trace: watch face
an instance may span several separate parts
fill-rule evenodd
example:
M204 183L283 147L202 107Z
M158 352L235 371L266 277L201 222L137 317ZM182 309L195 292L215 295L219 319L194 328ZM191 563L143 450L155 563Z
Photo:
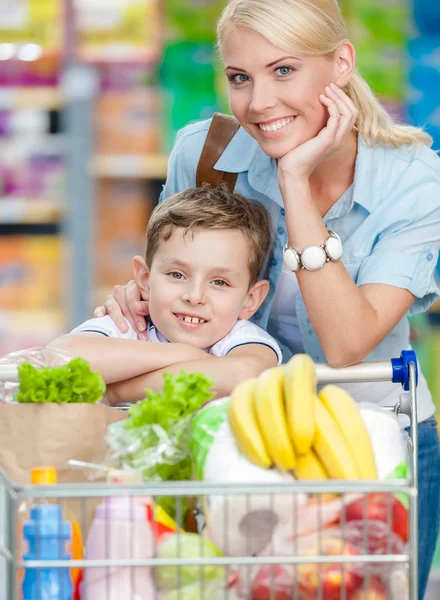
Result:
M323 268L327 261L327 257L324 249L320 246L309 246L304 249L301 254L301 261L304 268L312 271L319 270Z
M299 256L297 252L290 248L284 249L284 263L288 269L294 272L298 272L300 265Z

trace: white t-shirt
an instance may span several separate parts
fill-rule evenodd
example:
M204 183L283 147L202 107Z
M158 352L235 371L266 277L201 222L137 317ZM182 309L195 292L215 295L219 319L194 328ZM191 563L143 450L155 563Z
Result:
M279 340L295 353L303 353L304 350L296 314L296 296L299 291L299 287L296 275L284 265L281 276L275 295L270 316L270 320L278 324L276 334ZM390 382L360 382L356 383L343 383L337 384L343 388L359 403L369 402L384 406L392 406L396 405L403 391L400 385ZM419 379L417 391L418 421L423 421L433 415L435 410L431 394L423 374L419 368ZM409 420L405 417L401 417L401 423L405 426L409 425Z
M247 320L238 320L232 330L223 338L206 351L214 356L221 357L226 356L230 351L237 347L249 344L261 344L270 347L275 353L280 365L282 361L282 354L279 346L275 339L261 328ZM72 331L72 333L83 332L95 332L113 338L136 340L137 336L135 331L127 320L128 330L126 333L121 333L109 315L104 317L91 319L83 323ZM148 341L160 343L168 343L168 341L152 322L147 319L147 329Z

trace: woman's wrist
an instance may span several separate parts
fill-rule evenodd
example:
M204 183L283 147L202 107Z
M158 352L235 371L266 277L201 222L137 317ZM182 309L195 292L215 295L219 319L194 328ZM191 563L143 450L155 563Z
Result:
M279 169L278 172L278 183L281 191L289 189L292 187L297 188L299 187L310 188L310 174L306 173L302 171L298 171L292 172L293 171L286 172Z

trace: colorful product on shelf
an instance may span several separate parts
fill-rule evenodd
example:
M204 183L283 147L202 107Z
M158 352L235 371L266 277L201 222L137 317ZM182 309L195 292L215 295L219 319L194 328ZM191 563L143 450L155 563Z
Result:
M34 236L18 235L16 236L0 236L0 287L1 309L10 309L45 310L58 309L61 305L63 299L64 279L62 270L64 246L62 240L55 236Z
M138 179L103 179L97 182L95 246L96 256L95 270L97 286L113 286L117 283L133 278L132 258L138 254L144 255L145 246L145 235L148 219L153 207L153 199L149 194L149 189L145 181Z
M112 62L116 63L137 62L147 63L156 62L160 56L161 16L159 0L113 0L109 2L105 0L74 0L74 11L79 43L78 51L80 59L92 62Z
M216 23L226 3L225 0L184 0L167 0L166 4L166 25L169 39L189 40L214 44L215 40L215 35Z
M175 137L178 131L191 122L211 118L213 113L220 110L219 104L216 94L216 72L215 67L217 59L215 50L211 44L184 41L169 45L165 50L160 72L164 98L163 122L165 151L170 151L174 143ZM188 77L188 69L191 69L191 77Z
M161 101L159 91L151 87L146 88L135 88L129 91L122 92L118 91L109 91L102 94L98 99L95 106L95 117L94 121L96 142L95 149L98 154L133 155L144 155L159 154L161 143L161 127L160 123Z
M16 0L12 2L0 2L0 38L1 42L0 59L0 85L56 85L58 78L60 52L62 40L61 7L59 0Z
M357 50L357 65L360 72L374 91L394 112L401 113L405 92L405 82L406 74L405 55L409 14L407 4L399 0L389 0L385 3L381 0L357 0L354 7L348 6L347 21L350 37L353 41Z

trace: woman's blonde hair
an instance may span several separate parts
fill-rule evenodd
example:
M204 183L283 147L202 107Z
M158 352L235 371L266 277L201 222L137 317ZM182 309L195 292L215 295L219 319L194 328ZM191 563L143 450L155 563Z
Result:
M262 35L274 45L287 51L312 56L331 56L349 36L337 0L230 0L223 12L218 23L217 32L220 51L223 43L235 27L244 27ZM344 90L354 103L358 111L355 128L370 146L381 144L392 147L401 147L406 145L423 144L430 147L433 142L431 136L420 128L398 124L377 99L366 82L356 71Z

